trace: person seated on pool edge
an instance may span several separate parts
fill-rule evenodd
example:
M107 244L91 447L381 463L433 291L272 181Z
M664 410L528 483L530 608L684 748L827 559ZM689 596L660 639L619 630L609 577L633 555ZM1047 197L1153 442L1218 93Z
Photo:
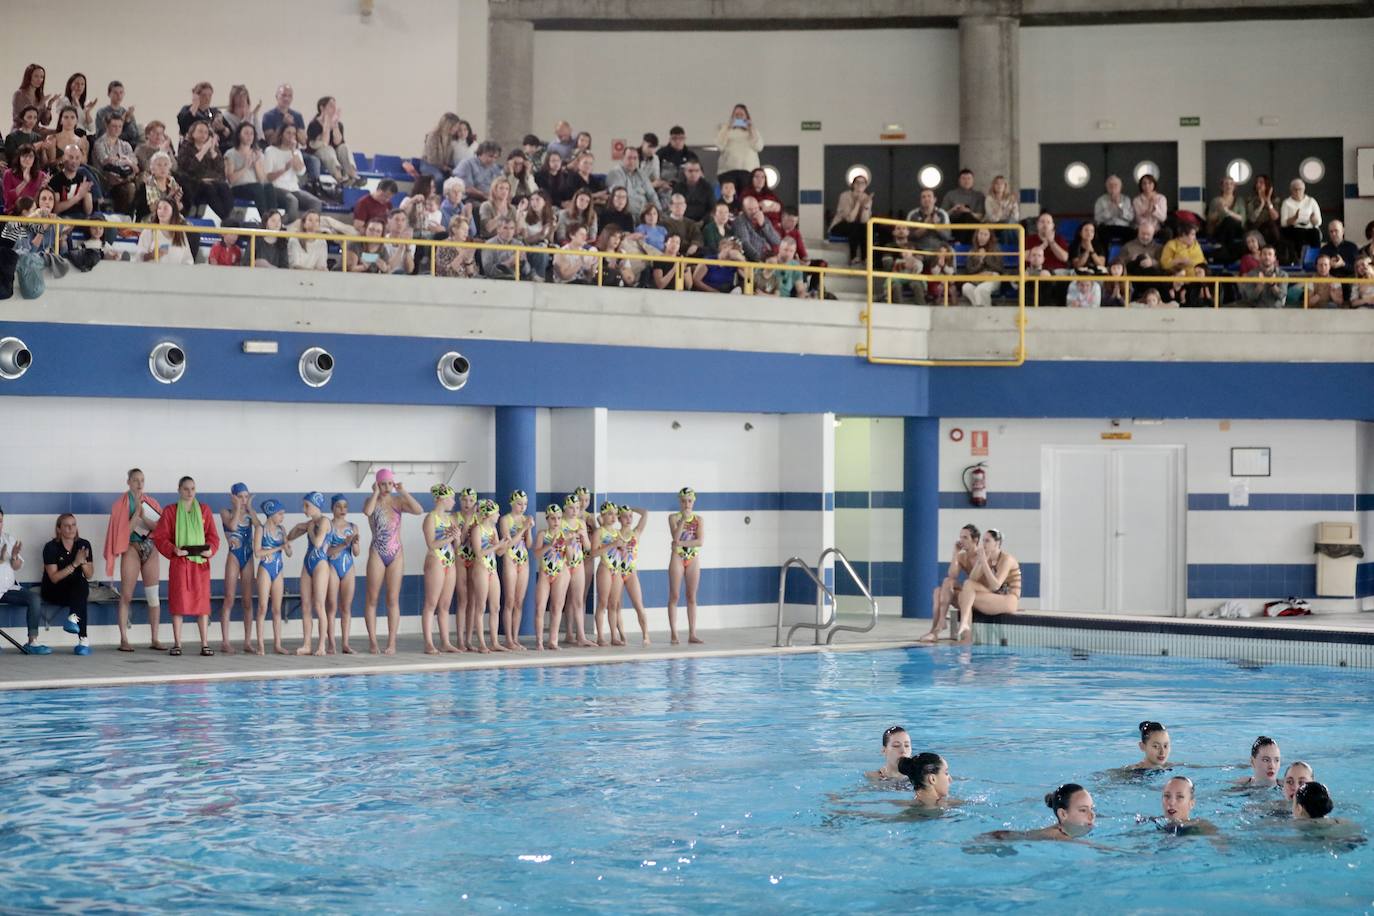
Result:
M903 775L898 767L899 762L912 753L912 745L910 737L906 730L901 725L893 725L883 731L882 738L882 752L885 762L880 769L865 773L868 779L876 781L901 779Z
M958 596L960 616L959 630L956 639L960 641L971 641L973 610L992 615L1011 614L1018 610L1022 579L1019 563L1014 556L1003 550L1003 536L997 528L990 528L984 532L974 559L974 566Z
M1235 785L1244 788L1275 788L1278 784L1277 778L1281 763L1281 751L1275 740L1267 736L1260 735L1252 744L1250 760L1253 774L1240 780Z
M1066 783L1046 795L1044 799L1046 806L1055 813L1056 824L1038 830L1026 831L997 830L984 835L987 839L1000 840L1039 840L1068 841L1077 840L1090 833L1095 823L1095 810L1091 794L1082 786L1076 783Z
M960 530L945 578L933 593L932 629L920 638L920 642L934 642L938 640L948 611L954 604L956 596L962 586L960 580L961 573L966 579L971 573L976 561L977 547L982 533L976 525L966 524Z
M1309 764L1303 761L1295 761L1286 769L1283 783L1283 787L1286 800L1291 804L1299 788L1315 780L1315 771Z
M1293 801L1292 813L1295 819L1306 820L1326 818L1333 809L1334 805L1327 789L1323 784L1316 782L1308 782L1296 791Z
M1138 725L1141 740L1138 745L1144 754L1144 759L1127 767L1130 770L1157 770L1166 768L1171 746L1168 733L1163 724L1154 721L1146 720Z
M909 779L915 792L912 802L913 807L929 809L939 809L959 804L958 801L949 797L951 779L947 762L940 755L929 752L924 752L913 757L903 757L898 764L899 771Z
M1152 819L1160 829L1175 835L1195 834L1204 835L1215 835L1219 832L1215 825L1204 819L1193 819L1191 815L1196 801L1195 788L1191 778L1180 775L1173 777L1166 782L1162 790L1161 796L1163 819L1157 818Z

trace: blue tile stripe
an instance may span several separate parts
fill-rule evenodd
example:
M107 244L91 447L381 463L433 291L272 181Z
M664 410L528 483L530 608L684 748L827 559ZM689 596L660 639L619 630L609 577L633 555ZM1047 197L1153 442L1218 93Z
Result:
M1188 511L1355 511L1359 499L1350 493L1331 494L1309 493L1253 493L1249 494L1249 505L1244 507L1229 507L1229 495L1225 493L1189 493L1188 498Z
M1038 202L1038 189L1031 187L1023 187L1020 192L1020 203L1027 204L1033 204Z
M822 204L824 199L822 190L818 189L803 189L799 191L799 203L806 205L817 205Z
M697 491L696 510L705 511L829 511L835 508L836 494L829 492L723 492ZM603 500L610 499L618 503L625 503L655 512L678 511L679 501L676 492L634 492L613 490L608 493L594 494L593 505L598 505ZM537 494L537 505L542 507L551 502L562 503L568 494L561 491L544 491Z
M1316 583L1315 564L1309 562L1296 564L1189 564L1187 597L1201 599L1260 598L1279 599L1289 596L1315 598Z
M1355 499L1355 507L1356 511L1374 511L1374 494L1356 494Z
M1344 195L1345 199L1357 199L1359 196L1358 184L1354 183L1348 183L1344 185Z
M1179 186L1179 200L1182 202L1197 202L1202 200L1203 192L1203 188L1199 186Z
M1356 596L1362 598L1374 596L1374 561L1359 563L1357 567L1356 588Z
M902 572L904 564L898 561L851 561L855 570L869 587L875 597L902 597ZM1026 598L1038 598L1040 593L1040 563L1024 561L1021 565L1022 575L1022 596ZM837 595L856 596L862 594L848 575L840 575L836 589ZM942 577L947 568L947 562L937 562L938 575Z
M1023 509L1038 510L1040 506L1040 493L1032 491L1023 492L990 490L988 494L986 509ZM962 491L942 491L939 495L939 508L944 509L976 509L969 503L969 495Z

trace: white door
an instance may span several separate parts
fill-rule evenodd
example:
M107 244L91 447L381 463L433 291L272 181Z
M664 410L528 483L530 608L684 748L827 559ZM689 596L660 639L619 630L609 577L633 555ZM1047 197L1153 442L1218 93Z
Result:
M1043 455L1042 518L1042 607L1047 610L1088 611L1152 615L1182 615L1185 605L1185 520L1184 451L1182 446L1046 446Z

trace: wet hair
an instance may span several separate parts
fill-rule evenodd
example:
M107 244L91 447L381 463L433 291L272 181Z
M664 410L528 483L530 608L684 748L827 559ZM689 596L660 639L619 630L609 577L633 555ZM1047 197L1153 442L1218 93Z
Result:
M1155 733L1167 733L1167 730L1163 724L1159 722L1150 720L1139 722L1138 728L1140 735L1140 739L1142 743L1148 740L1151 735Z
M906 729L902 726L898 725L892 725L883 731L882 736L882 743L883 747L887 747L889 743L890 738L897 733L906 733Z
M1050 810L1056 812L1061 809L1067 810L1072 797L1080 791L1084 791L1084 787L1076 783L1066 783L1044 796L1044 802Z
M999 529L993 528L988 528L985 532L985 534L991 537L1000 545L1003 541L1003 536Z
M961 528L961 531L968 531L974 541L979 539L981 535L980 529L974 524L970 523L965 525Z
M1315 777L1315 770L1308 762L1301 760L1291 762L1284 771L1285 776L1295 768L1300 766L1307 769L1314 779Z
M923 752L913 757L903 757L898 762L898 771L911 781L913 787L919 789L924 785L924 776L938 773L944 759L938 754L930 752Z
M1262 735L1255 739L1252 745L1250 755L1252 759L1258 756L1259 751L1264 747L1272 745L1276 746L1277 742L1270 737Z
M1319 782L1309 782L1298 789L1295 795L1295 800L1307 813L1310 818L1323 818L1332 811L1334 806L1327 788Z
M1196 793L1195 786L1191 778L1185 775L1175 775L1165 782L1166 788L1169 782L1178 781L1182 781L1186 783L1190 791L1190 797L1195 797Z

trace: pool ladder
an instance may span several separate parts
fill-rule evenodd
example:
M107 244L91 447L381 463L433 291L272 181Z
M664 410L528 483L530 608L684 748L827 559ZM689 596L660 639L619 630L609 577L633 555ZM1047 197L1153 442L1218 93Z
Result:
M815 645L822 645L821 633L828 630L823 644L830 645L837 632L867 633L876 627L878 613L876 600L841 550L834 546L824 549L813 568L799 557L793 556L783 564L780 573L778 607L775 642L775 647L791 646L794 633L800 629L813 629L815 633ZM835 624L837 602L835 594L823 580L823 564L832 554L856 584L869 604L870 613L868 622L864 626L841 625ZM803 571L817 587L816 612L816 623L796 623L789 628L784 640L782 629L787 570L794 567Z

